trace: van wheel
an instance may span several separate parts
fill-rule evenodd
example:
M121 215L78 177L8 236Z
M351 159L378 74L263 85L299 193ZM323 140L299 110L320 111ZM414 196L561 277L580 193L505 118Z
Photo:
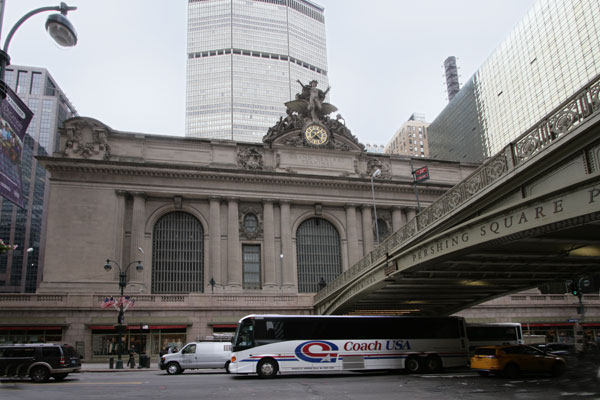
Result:
M434 373L439 372L442 368L442 362L440 358L437 356L433 355L426 358L425 363L425 368L426 372L430 373Z
M225 364L224 368L225 368L226 373L228 373L229 375L230 371L229 369L230 363L230 361L227 361Z
M408 357L406 361L405 362L405 369L410 373L416 373L420 371L421 369L421 363L418 358L414 357Z
M36 366L31 370L30 374L31 380L37 383L43 383L48 381L50 377L50 373L48 369L46 367L40 366Z
M168 364L166 370L169 375L171 375L180 374L182 371L179 365L175 362L172 362Z
M257 366L257 372L260 378L271 378L275 377L278 371L278 365L276 361L270 358L265 358L260 361Z
M504 375L508 378L511 379L515 379L519 377L520 375L520 371L517 365L515 364L509 364L505 367L504 371Z
M68 373L63 373L61 374L57 374L53 375L53 378L57 381L61 381L65 379L68 375Z

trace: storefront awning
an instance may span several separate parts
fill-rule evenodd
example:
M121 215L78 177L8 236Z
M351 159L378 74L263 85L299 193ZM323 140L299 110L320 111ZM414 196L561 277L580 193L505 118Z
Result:
M186 329L188 325L148 325L148 327L143 329L157 330L160 329ZM96 330L113 330L115 329L113 325L91 325L89 329ZM140 325L138 324L136 325L127 325L127 330L140 330Z

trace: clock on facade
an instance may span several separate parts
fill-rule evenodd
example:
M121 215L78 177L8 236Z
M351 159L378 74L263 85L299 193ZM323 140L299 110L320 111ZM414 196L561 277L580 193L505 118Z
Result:
M318 124L312 124L307 126L304 131L305 138L308 143L314 145L322 145L326 143L329 136L327 130L322 126Z

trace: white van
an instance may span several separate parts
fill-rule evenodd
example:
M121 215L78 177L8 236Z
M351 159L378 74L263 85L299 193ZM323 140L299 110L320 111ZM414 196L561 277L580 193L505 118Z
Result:
M162 355L159 364L161 370L166 370L168 374L172 375L181 373L187 369L224 368L227 373L229 373L229 367L231 356L231 344L227 342L192 342L187 344L179 352Z

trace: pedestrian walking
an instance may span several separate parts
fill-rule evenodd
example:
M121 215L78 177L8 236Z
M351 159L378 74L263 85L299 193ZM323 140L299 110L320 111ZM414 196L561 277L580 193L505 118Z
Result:
M135 368L135 357L136 353L135 351L135 347L132 345L129 351L129 359L127 364L131 369Z

